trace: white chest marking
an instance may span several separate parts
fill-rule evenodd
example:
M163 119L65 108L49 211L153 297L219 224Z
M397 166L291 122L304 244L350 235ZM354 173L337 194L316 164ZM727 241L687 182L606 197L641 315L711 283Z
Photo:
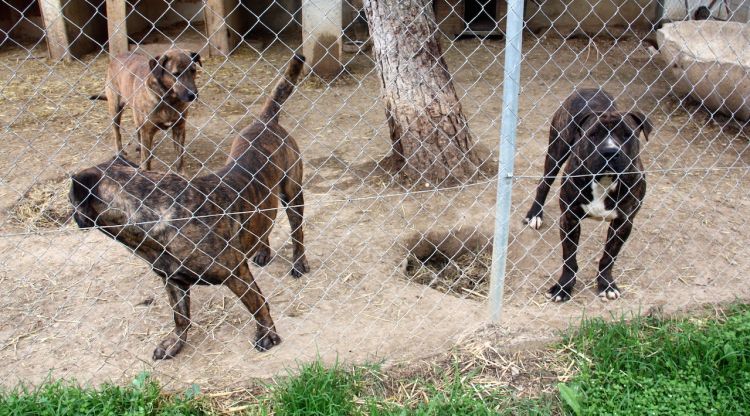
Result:
M597 218L608 221L616 219L618 215L616 209L606 210L605 202L607 195L613 192L617 186L617 182L612 180L612 176L605 176L599 181L592 181L591 185L592 189L592 200L590 203L582 205L584 212L591 217Z

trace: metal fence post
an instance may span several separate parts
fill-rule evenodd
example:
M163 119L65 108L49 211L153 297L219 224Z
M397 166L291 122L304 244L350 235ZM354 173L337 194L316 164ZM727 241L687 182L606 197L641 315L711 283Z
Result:
M493 241L492 268L489 296L490 322L499 322L502 308L509 228L515 147L516 131L518 119L517 115L520 84L520 66L522 58L522 36L524 0L510 0L508 4L503 89L503 107L501 123L499 150L499 159L494 237Z

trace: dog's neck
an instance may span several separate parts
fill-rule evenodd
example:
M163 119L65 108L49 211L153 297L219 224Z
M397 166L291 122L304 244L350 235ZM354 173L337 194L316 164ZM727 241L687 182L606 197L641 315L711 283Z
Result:
M613 192L616 188L618 184L617 177L613 174L605 174L598 177L594 177L592 183L592 187L601 189L603 193L608 194Z

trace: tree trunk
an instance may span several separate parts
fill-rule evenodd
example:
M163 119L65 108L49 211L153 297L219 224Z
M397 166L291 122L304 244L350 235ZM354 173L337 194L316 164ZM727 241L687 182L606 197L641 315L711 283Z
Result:
M376 63L381 78L387 120L392 142L392 153L380 163L393 172L399 172L412 184L426 182L434 186L465 183L475 176L481 163L460 104L451 80L451 75L442 56L431 0L364 0L364 6L368 21Z

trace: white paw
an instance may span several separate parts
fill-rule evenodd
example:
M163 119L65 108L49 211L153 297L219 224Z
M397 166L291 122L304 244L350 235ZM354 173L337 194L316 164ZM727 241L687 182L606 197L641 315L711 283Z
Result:
M545 297L553 302L558 303L564 302L565 300L563 296L561 295L557 295L553 297L551 293L547 292L546 294L545 292Z
M525 221L529 226L530 227L537 230L541 227L543 222L542 217L538 216L537 216L530 218L526 218Z
M604 291L603 291L598 295L603 301L614 300L618 299L621 295L618 289L608 289Z
M407 275L408 265L408 258L404 258L402 262L400 263L399 268L402 274Z

